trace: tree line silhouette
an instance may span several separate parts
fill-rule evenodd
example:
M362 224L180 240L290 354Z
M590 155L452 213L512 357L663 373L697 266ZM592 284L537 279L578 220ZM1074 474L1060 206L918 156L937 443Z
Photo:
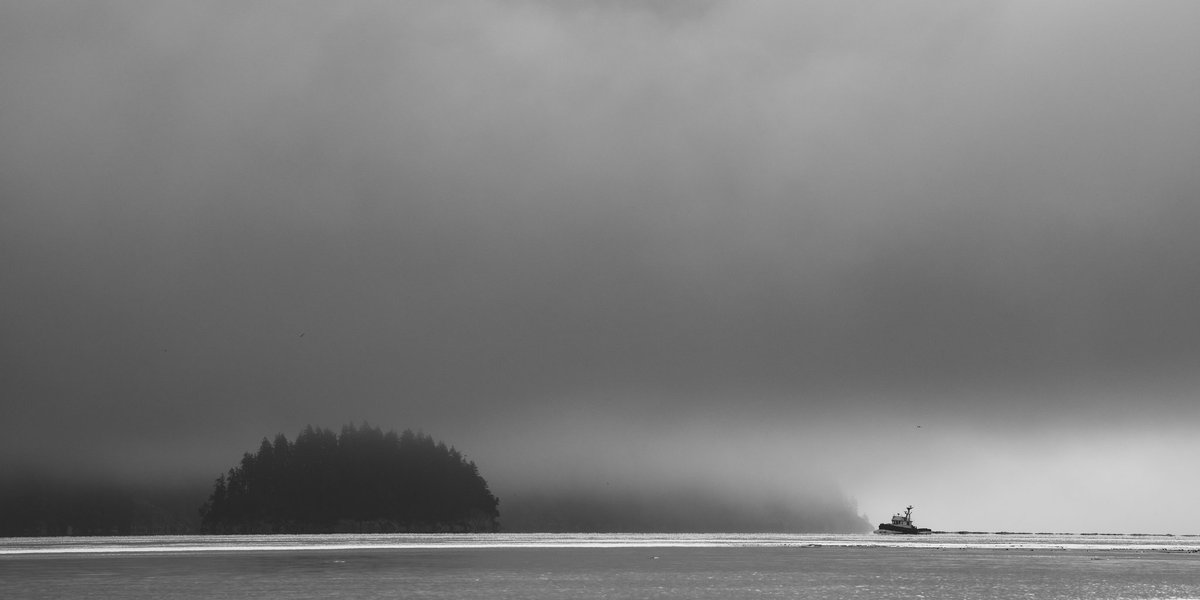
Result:
M843 532L870 530L870 525L848 498L818 494L826 486L819 484L806 496L792 497L719 492L710 486L643 486L618 490L592 486L518 490L506 498L505 519L499 520L498 502L474 464L454 449L423 433L384 431L365 424L344 426L340 433L308 426L291 442L282 433L262 444L212 484L190 478L176 482L107 480L99 474L83 477L33 468L17 471L0 468L0 537L16 536L271 533L499 531L581 532L630 531L657 532L714 531Z
M216 479L211 496L201 508L201 533L425 532L496 531L498 527L498 502L473 462L466 460L461 453L426 434L406 430L400 434L365 425L345 425L339 435L327 429L307 426L292 443L281 433L272 442L264 438L257 452L244 454L241 463Z
M183 534L196 533L199 521L196 508L208 491L204 482L172 482L163 484L74 478L51 472L25 469L0 473L0 537Z

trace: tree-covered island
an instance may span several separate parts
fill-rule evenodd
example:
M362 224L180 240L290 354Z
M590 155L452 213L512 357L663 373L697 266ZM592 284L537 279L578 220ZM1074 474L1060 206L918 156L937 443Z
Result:
M217 479L211 495L201 508L201 532L208 533L435 532L497 531L498 527L498 502L473 462L466 460L461 453L423 433L384 431L364 424L344 426L339 435L328 429L306 427L292 443L281 433L272 441L264 438L257 452L245 454L239 464Z

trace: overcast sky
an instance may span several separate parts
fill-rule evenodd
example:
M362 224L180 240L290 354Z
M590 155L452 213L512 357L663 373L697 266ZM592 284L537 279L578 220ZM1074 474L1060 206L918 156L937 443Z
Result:
M1184 1L893 2L504 0L432 2L65 2L19 0L0 3L0 445L6 464L39 460L124 473L216 476L265 436L365 420L385 428L420 428L466 452L500 495L531 485L609 478L634 484L667 478L798 490L830 478L876 523L912 503L920 524L941 529L1200 533L1200 168L1200 2Z

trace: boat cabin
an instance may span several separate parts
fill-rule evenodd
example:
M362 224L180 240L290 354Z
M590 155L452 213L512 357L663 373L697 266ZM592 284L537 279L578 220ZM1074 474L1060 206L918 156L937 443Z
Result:
M908 506L903 514L897 514L892 517L892 524L895 525L912 527L911 514L912 506Z

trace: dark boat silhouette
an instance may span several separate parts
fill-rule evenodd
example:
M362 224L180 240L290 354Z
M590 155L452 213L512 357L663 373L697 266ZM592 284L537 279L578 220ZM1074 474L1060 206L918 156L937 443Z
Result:
M928 528L919 528L914 525L911 518L911 513L913 506L909 504L903 514L897 514L893 516L890 523L880 523L875 533L882 534L928 534L933 531Z

